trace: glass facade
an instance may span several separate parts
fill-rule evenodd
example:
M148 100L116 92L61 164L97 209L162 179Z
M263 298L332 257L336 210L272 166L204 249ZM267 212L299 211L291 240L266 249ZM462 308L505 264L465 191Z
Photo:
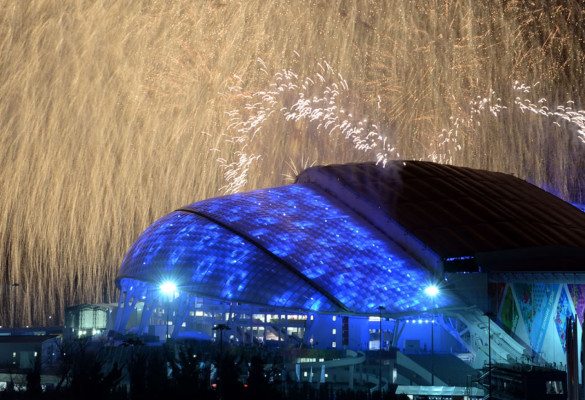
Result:
M118 280L127 277L154 284L169 280L175 281L178 290L216 299L308 311L366 314L378 313L378 306L383 305L390 314L453 305L449 296L440 296L431 302L423 290L434 280L432 274L408 255L397 245L329 195L310 184L295 184L204 200L172 213L154 223L141 235L128 252L119 271Z

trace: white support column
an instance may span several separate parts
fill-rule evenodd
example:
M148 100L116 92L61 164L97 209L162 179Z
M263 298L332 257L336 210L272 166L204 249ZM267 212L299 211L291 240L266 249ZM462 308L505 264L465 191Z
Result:
M265 344L266 344L266 335L267 329L269 326L269 324L267 318L267 314L265 313L263 314L264 318L263 317L264 321L262 325L263 325L263 339L262 343Z
M185 293L181 293L177 299L174 300L178 303L174 311L174 315L172 319L173 323L173 331L171 335L172 339L176 338L181 329L182 325L185 321L189 313L193 308L196 300L196 296L191 294ZM231 318L231 312L230 315Z
M143 334L147 333L148 326L152 315L157 305L157 298L153 297L147 297L144 304L140 325L138 330L138 334Z
M288 344L288 314L285 314L285 341L284 346L286 347Z
M124 333L127 324L131 314L136 305L138 301L137 297L133 291L123 291L121 294L116 319L114 330L120 333ZM123 304L123 307L119 306Z

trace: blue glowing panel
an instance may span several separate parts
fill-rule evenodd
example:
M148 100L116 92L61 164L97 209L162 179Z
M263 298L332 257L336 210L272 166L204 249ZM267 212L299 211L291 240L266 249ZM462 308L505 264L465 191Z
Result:
M122 263L117 277L118 281L126 277L132 278L158 285L170 279L175 282L179 290L194 293L200 296L279 307L308 310L339 311L335 305L298 273L280 265L279 260L253 244L227 229L200 216L187 212L177 211L162 218L149 227L138 239L129 250Z
M418 311L430 308L453 305L452 300L446 296L436 296L432 304L424 290L433 279L431 273L410 257L393 242L323 192L308 184L295 184L206 200L184 208L216 220L263 247L284 261L284 265L295 270L312 281L326 295L334 298L355 313L374 313L381 304L390 312ZM270 286L275 287L277 283L268 281Z

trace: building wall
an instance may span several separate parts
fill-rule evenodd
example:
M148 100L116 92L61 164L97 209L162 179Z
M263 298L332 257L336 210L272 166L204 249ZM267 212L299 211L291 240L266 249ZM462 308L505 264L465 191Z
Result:
M5 341L0 340L0 367L8 367L20 369L30 369L34 367L35 357L42 357L41 362L42 368L50 367L57 362L59 354L58 338L49 338L45 340L34 341L30 341L28 336L22 336L23 341L14 340L19 336L14 336Z
M485 312L489 310L488 279L488 275L485 273L446 273L445 276L448 283L465 302L476 307Z
M529 360L516 361L544 361L560 365L566 363L566 323L568 317L576 317L579 323L578 340L580 344L582 318L585 311L585 285L560 283L511 283L505 282L489 284L490 301L488 301L486 274L461 274L455 286L465 288L470 304L476 299L484 309L491 310L496 314L495 321L520 342L530 346L534 351ZM313 313L293 315L277 310L249 310L244 306L230 306L229 310L225 305L212 312L202 311L207 307L198 304L196 312L187 319L185 328L180 330L198 332L213 337L212 327L218 323L227 323L234 328L226 334L225 339L246 345L263 342L278 346L298 346L302 343L296 339L291 340L291 332L299 336L306 345L323 349L375 350L380 348L380 322L378 318L348 317L346 342L344 336L344 317ZM406 340L419 340L420 352L431 351L431 329L425 317L416 317L408 322L402 320L397 324L405 324L394 345L400 349L406 348ZM435 352L456 353L468 351L451 335L438 324L433 327ZM392 344L396 321L384 319L382 323L382 347L386 348ZM161 325L156 322L165 321L165 315L153 313L150 325ZM277 322L273 322L272 314L281 316ZM451 275L450 282L454 279Z
M463 353L467 351L460 343L441 326L438 320L432 325L432 318L421 318L417 319L411 319L406 321L402 321L404 328L397 343L396 347L400 350L406 353L425 353L429 354L433 348L436 353ZM419 341L418 350L412 346L414 341Z

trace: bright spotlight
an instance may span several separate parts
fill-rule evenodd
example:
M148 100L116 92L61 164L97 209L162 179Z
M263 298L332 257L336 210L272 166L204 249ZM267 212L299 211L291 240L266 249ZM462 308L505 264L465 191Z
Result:
M431 285L426 288L425 291L426 294L432 297L436 296L439 292L439 290L435 285Z
M160 285L160 288L162 292L168 295L175 293L176 289L176 285L175 283L170 281L166 281Z

